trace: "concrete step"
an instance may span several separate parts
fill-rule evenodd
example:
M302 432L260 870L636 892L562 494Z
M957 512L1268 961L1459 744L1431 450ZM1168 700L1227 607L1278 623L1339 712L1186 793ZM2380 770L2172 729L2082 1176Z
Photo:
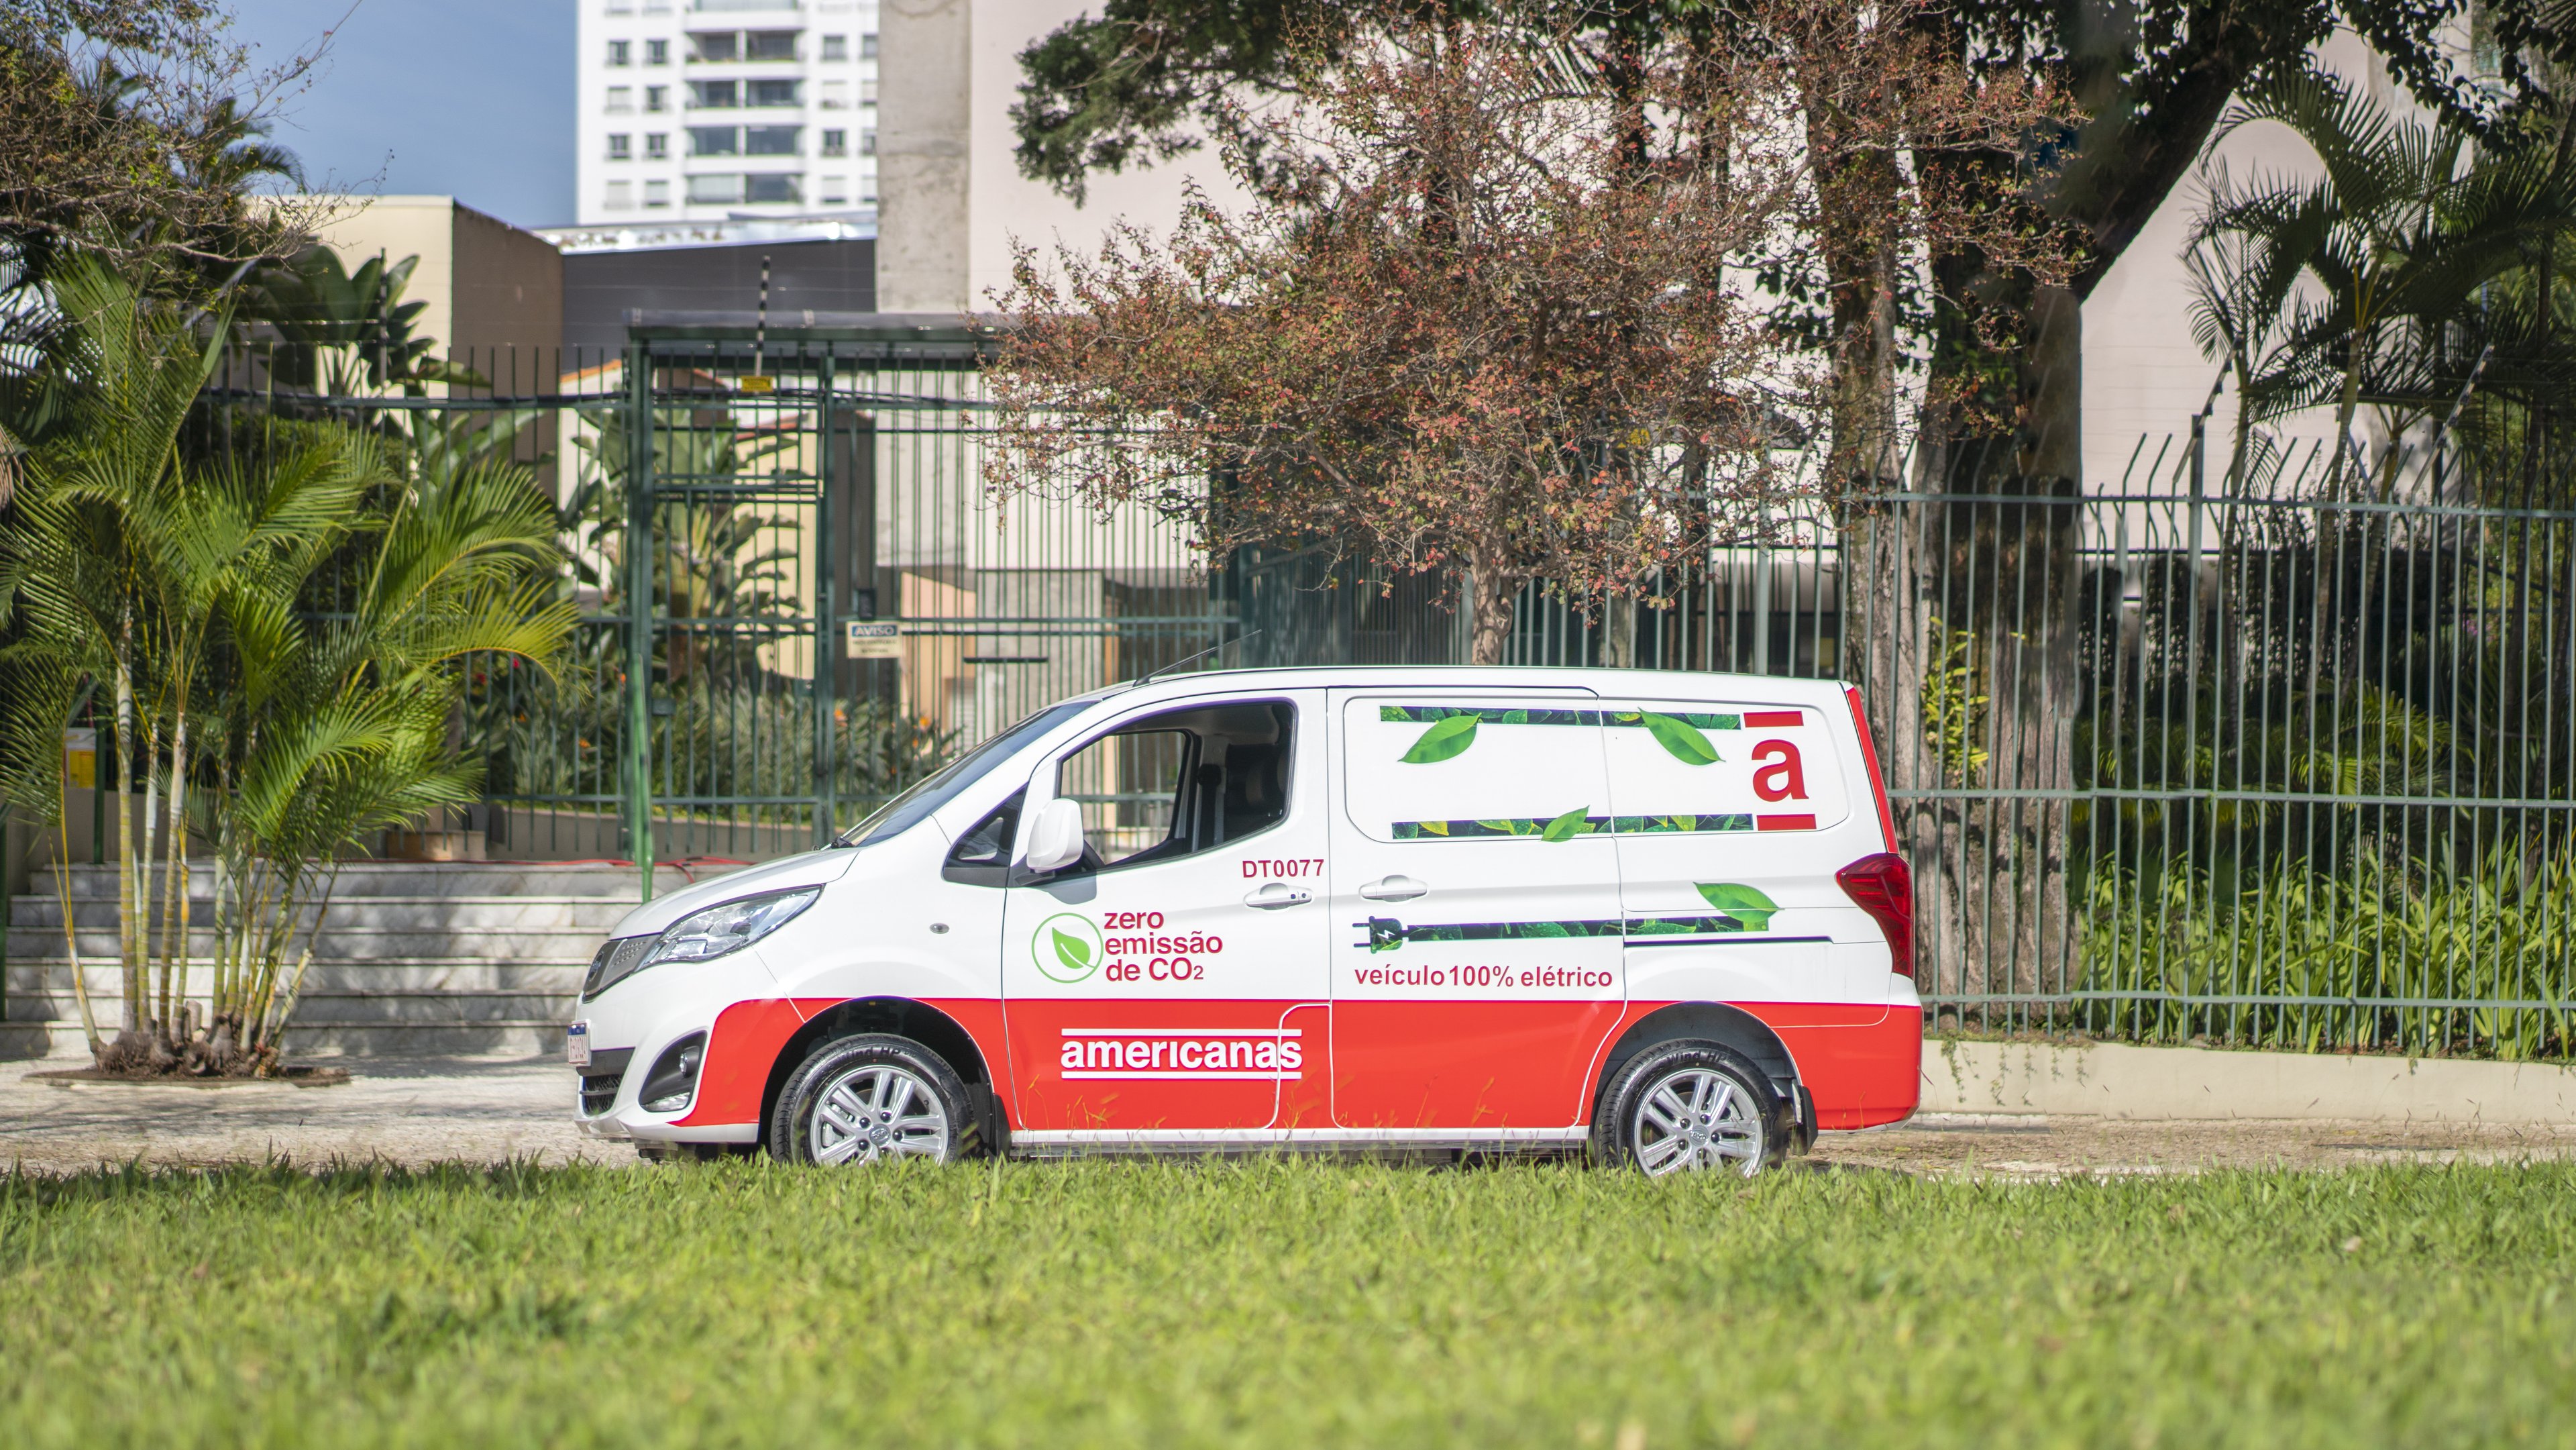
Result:
M638 897L637 873L629 866L576 863L367 863L342 866L288 1034L290 1052L370 1053L558 1052L583 973L605 934ZM110 1033L121 1020L116 868L75 865L58 880L51 868L38 873L30 893L13 898L6 942L6 1034L0 1034L0 1055L79 1051L78 1010L64 948L61 892L67 890L93 1007ZM203 998L212 943L212 868L201 865L191 870L191 984ZM656 872L657 895L736 867L712 866Z
M308 967L303 978L306 991L463 992L538 990L569 995L578 990L586 965L472 962L334 963L317 961ZM11 1016L19 1015L22 1002L58 996L68 1003L72 1000L72 974L67 964L12 961L4 974ZM118 995L122 978L117 967L92 965L86 972L92 1000ZM191 970L190 984L200 995L210 984L209 970L201 962Z
M344 929L331 926L312 944L315 961L485 961L555 963L587 962L606 935L602 926L470 931ZM60 931L11 931L7 945L8 961L68 961ZM77 934L78 952L86 962L114 963L120 944L114 930L84 930ZM189 943L192 960L210 960L215 944L212 933L192 932Z
M284 1042L289 1059L306 1062L338 1056L454 1056L502 1053L560 1061L564 1043L563 1030L558 1022L344 1023L303 1023L290 1024ZM70 1065L87 1061L83 1039L76 1018L50 1022L0 1021L0 1060L59 1057ZM575 1089L568 1069L564 1080L567 1104Z
M635 905L629 900L592 897L483 896L479 897L381 896L335 901L324 918L328 934L352 931L398 929L465 931L572 928L604 932ZM19 896L10 903L11 929L59 934L63 917L61 902L51 897ZM114 899L75 898L71 916L81 928L116 932L122 914ZM190 917L192 930L206 930L215 917L211 901L191 902ZM303 911L298 921L309 925L319 907Z
M419 863L370 861L343 864L331 889L335 902L367 896L540 896L621 897L631 904L639 892L639 874L633 865L610 863L512 862ZM69 867L69 891L74 898L118 899L118 868L113 864L84 864ZM656 895L677 890L696 881L742 868L733 862L659 867L655 875ZM213 867L195 863L189 872L192 898L212 899ZM48 866L35 873L29 895L50 897L60 893L54 877L58 867ZM161 872L154 871L152 877L156 900L161 887Z

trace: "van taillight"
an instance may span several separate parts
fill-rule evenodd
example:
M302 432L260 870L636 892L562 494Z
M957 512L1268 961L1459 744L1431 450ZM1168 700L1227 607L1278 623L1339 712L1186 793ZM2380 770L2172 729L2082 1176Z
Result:
M1884 852L1857 860L1838 871L1835 879L1845 894L1878 923L1889 940L1892 971L1910 977L1914 976L1913 909L1910 869L1902 856Z

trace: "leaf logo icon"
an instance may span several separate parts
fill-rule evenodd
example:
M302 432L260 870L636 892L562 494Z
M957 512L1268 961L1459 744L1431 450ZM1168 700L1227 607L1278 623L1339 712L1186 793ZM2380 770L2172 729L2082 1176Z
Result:
M1039 924L1032 942L1032 962L1045 977L1058 983L1073 984L1087 979L1106 962L1106 943L1095 923L1077 913L1060 913Z

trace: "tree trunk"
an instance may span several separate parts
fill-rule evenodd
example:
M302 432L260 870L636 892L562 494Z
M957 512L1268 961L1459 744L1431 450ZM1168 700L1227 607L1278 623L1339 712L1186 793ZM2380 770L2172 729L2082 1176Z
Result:
M1909 597L1922 615L1876 646L1894 658L1886 699L1892 776L1935 794L1903 816L1932 986L1941 995L2030 998L2075 987L2068 864L2075 719L2083 699L2077 677L2076 558L2082 461L2080 301L2069 291L2037 288L2029 300L2030 335L2012 361L2015 379L2008 399L2018 423L2010 439L1977 437L1941 411L1927 418L1917 466L1917 490L1981 497L1916 509L1916 525L1873 549L1870 600L1900 619ZM1964 636L1968 677L1943 697L1957 714L1950 733L1925 729L1923 690ZM1969 1014L1990 1019L2026 1016L2030 1008L1997 1003ZM1902 545L1918 561L1909 575L1880 560Z
M1497 665L1504 662L1513 626L1519 581L1502 569L1488 565L1471 566L1469 584L1472 612L1470 663L1478 665Z

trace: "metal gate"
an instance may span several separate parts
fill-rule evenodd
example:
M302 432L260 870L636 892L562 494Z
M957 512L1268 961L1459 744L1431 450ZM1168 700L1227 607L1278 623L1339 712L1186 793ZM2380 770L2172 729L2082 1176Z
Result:
M493 798L505 835L552 856L595 836L601 853L635 861L648 884L655 860L764 858L820 844L956 752L1050 701L1136 675L1220 644L1234 632L1231 604L1211 593L1178 530L1157 520L1030 500L999 505L982 488L976 337L962 328L801 329L774 338L745 327L641 329L557 422L568 552L585 607L578 676L561 691L519 681L529 696L492 713ZM616 813L614 850L601 831L603 807Z

